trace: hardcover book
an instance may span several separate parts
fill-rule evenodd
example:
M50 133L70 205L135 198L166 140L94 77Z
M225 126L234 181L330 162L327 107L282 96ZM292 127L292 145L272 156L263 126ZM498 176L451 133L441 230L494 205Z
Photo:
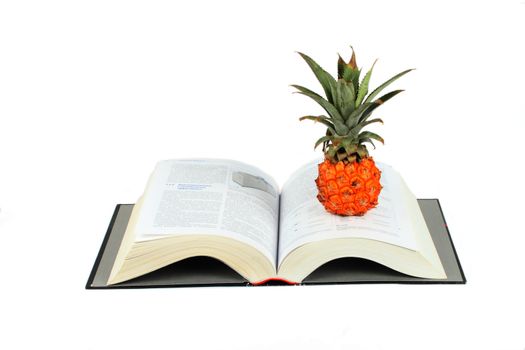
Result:
M269 175L250 165L230 160L200 159L162 161L158 163L150 178L143 194L136 205L118 205L86 288L108 288L211 285L255 285L279 283L294 284L343 283L466 283L437 200L416 200L398 173L388 165L380 164L382 191L378 206L361 217L341 217L327 213L316 198L316 162L309 163L296 171L280 190L277 184Z

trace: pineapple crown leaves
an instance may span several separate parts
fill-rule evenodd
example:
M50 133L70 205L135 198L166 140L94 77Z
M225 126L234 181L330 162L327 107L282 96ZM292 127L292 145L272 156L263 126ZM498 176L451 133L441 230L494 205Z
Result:
M373 123L384 123L380 118L369 119L375 109L404 90L395 90L376 98L383 90L395 81L414 69L409 69L395 75L370 93L368 91L370 79L377 60L376 59L364 77L360 80L361 71L358 67L355 52L352 47L352 55L349 61L345 62L342 57L338 55L337 69L338 75L337 80L327 72L312 59L308 55L298 52L308 65L323 88L326 98L300 85L290 85L298 90L295 92L309 97L315 101L326 111L327 115L301 117L300 120L311 120L321 123L327 127L326 135L316 141L314 148L322 144L326 157L332 160L358 160L369 155L364 143L369 143L375 148L374 140L384 143L383 137L369 131L362 131L363 128Z

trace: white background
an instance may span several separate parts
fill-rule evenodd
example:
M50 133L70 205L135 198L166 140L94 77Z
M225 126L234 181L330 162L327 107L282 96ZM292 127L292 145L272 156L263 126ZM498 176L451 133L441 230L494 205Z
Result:
M525 52L525 1L387 2L318 1L254 2L221 0L180 4L170 1L4 1L0 3L0 226L0 347L7 349L37 348L118 349L161 348L263 349L277 347L311 349L525 349L525 250L523 163ZM373 154L376 159L391 164L400 172L418 198L439 198L468 279L467 285L363 285L253 288L198 288L145 290L85 291L84 287L116 203L134 203L157 160L192 156L230 158L251 163L274 175L281 185L296 168L321 154L312 150L313 142L325 132L321 126L297 120L303 114L320 114L322 110L306 97L292 94L291 84L296 83L321 91L311 71L294 51L305 51L335 75L337 52L349 58L351 43L356 48L358 65L366 70L379 57L371 84L375 86L406 68L417 68L391 87L407 89L375 112L386 124L372 128L387 140Z

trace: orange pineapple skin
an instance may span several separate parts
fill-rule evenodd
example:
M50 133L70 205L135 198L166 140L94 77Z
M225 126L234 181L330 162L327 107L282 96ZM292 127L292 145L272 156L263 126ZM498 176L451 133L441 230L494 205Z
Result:
M370 209L375 207L378 203L378 197L381 191L382 187L380 183L381 172L377 167L372 157L365 157L359 162L345 163L341 161L334 163L327 159L318 165L318 177L315 181L318 189L318 193L317 198L329 213L345 216L362 216Z

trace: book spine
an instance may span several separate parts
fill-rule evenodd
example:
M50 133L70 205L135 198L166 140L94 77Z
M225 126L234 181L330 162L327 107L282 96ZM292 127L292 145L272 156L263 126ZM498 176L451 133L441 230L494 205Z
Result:
M298 282L294 282L283 278L277 277L271 277L273 278L268 278L261 281L250 283L255 286L262 285L263 285L269 282L275 281L279 282L283 282L290 285L297 285L301 284Z

